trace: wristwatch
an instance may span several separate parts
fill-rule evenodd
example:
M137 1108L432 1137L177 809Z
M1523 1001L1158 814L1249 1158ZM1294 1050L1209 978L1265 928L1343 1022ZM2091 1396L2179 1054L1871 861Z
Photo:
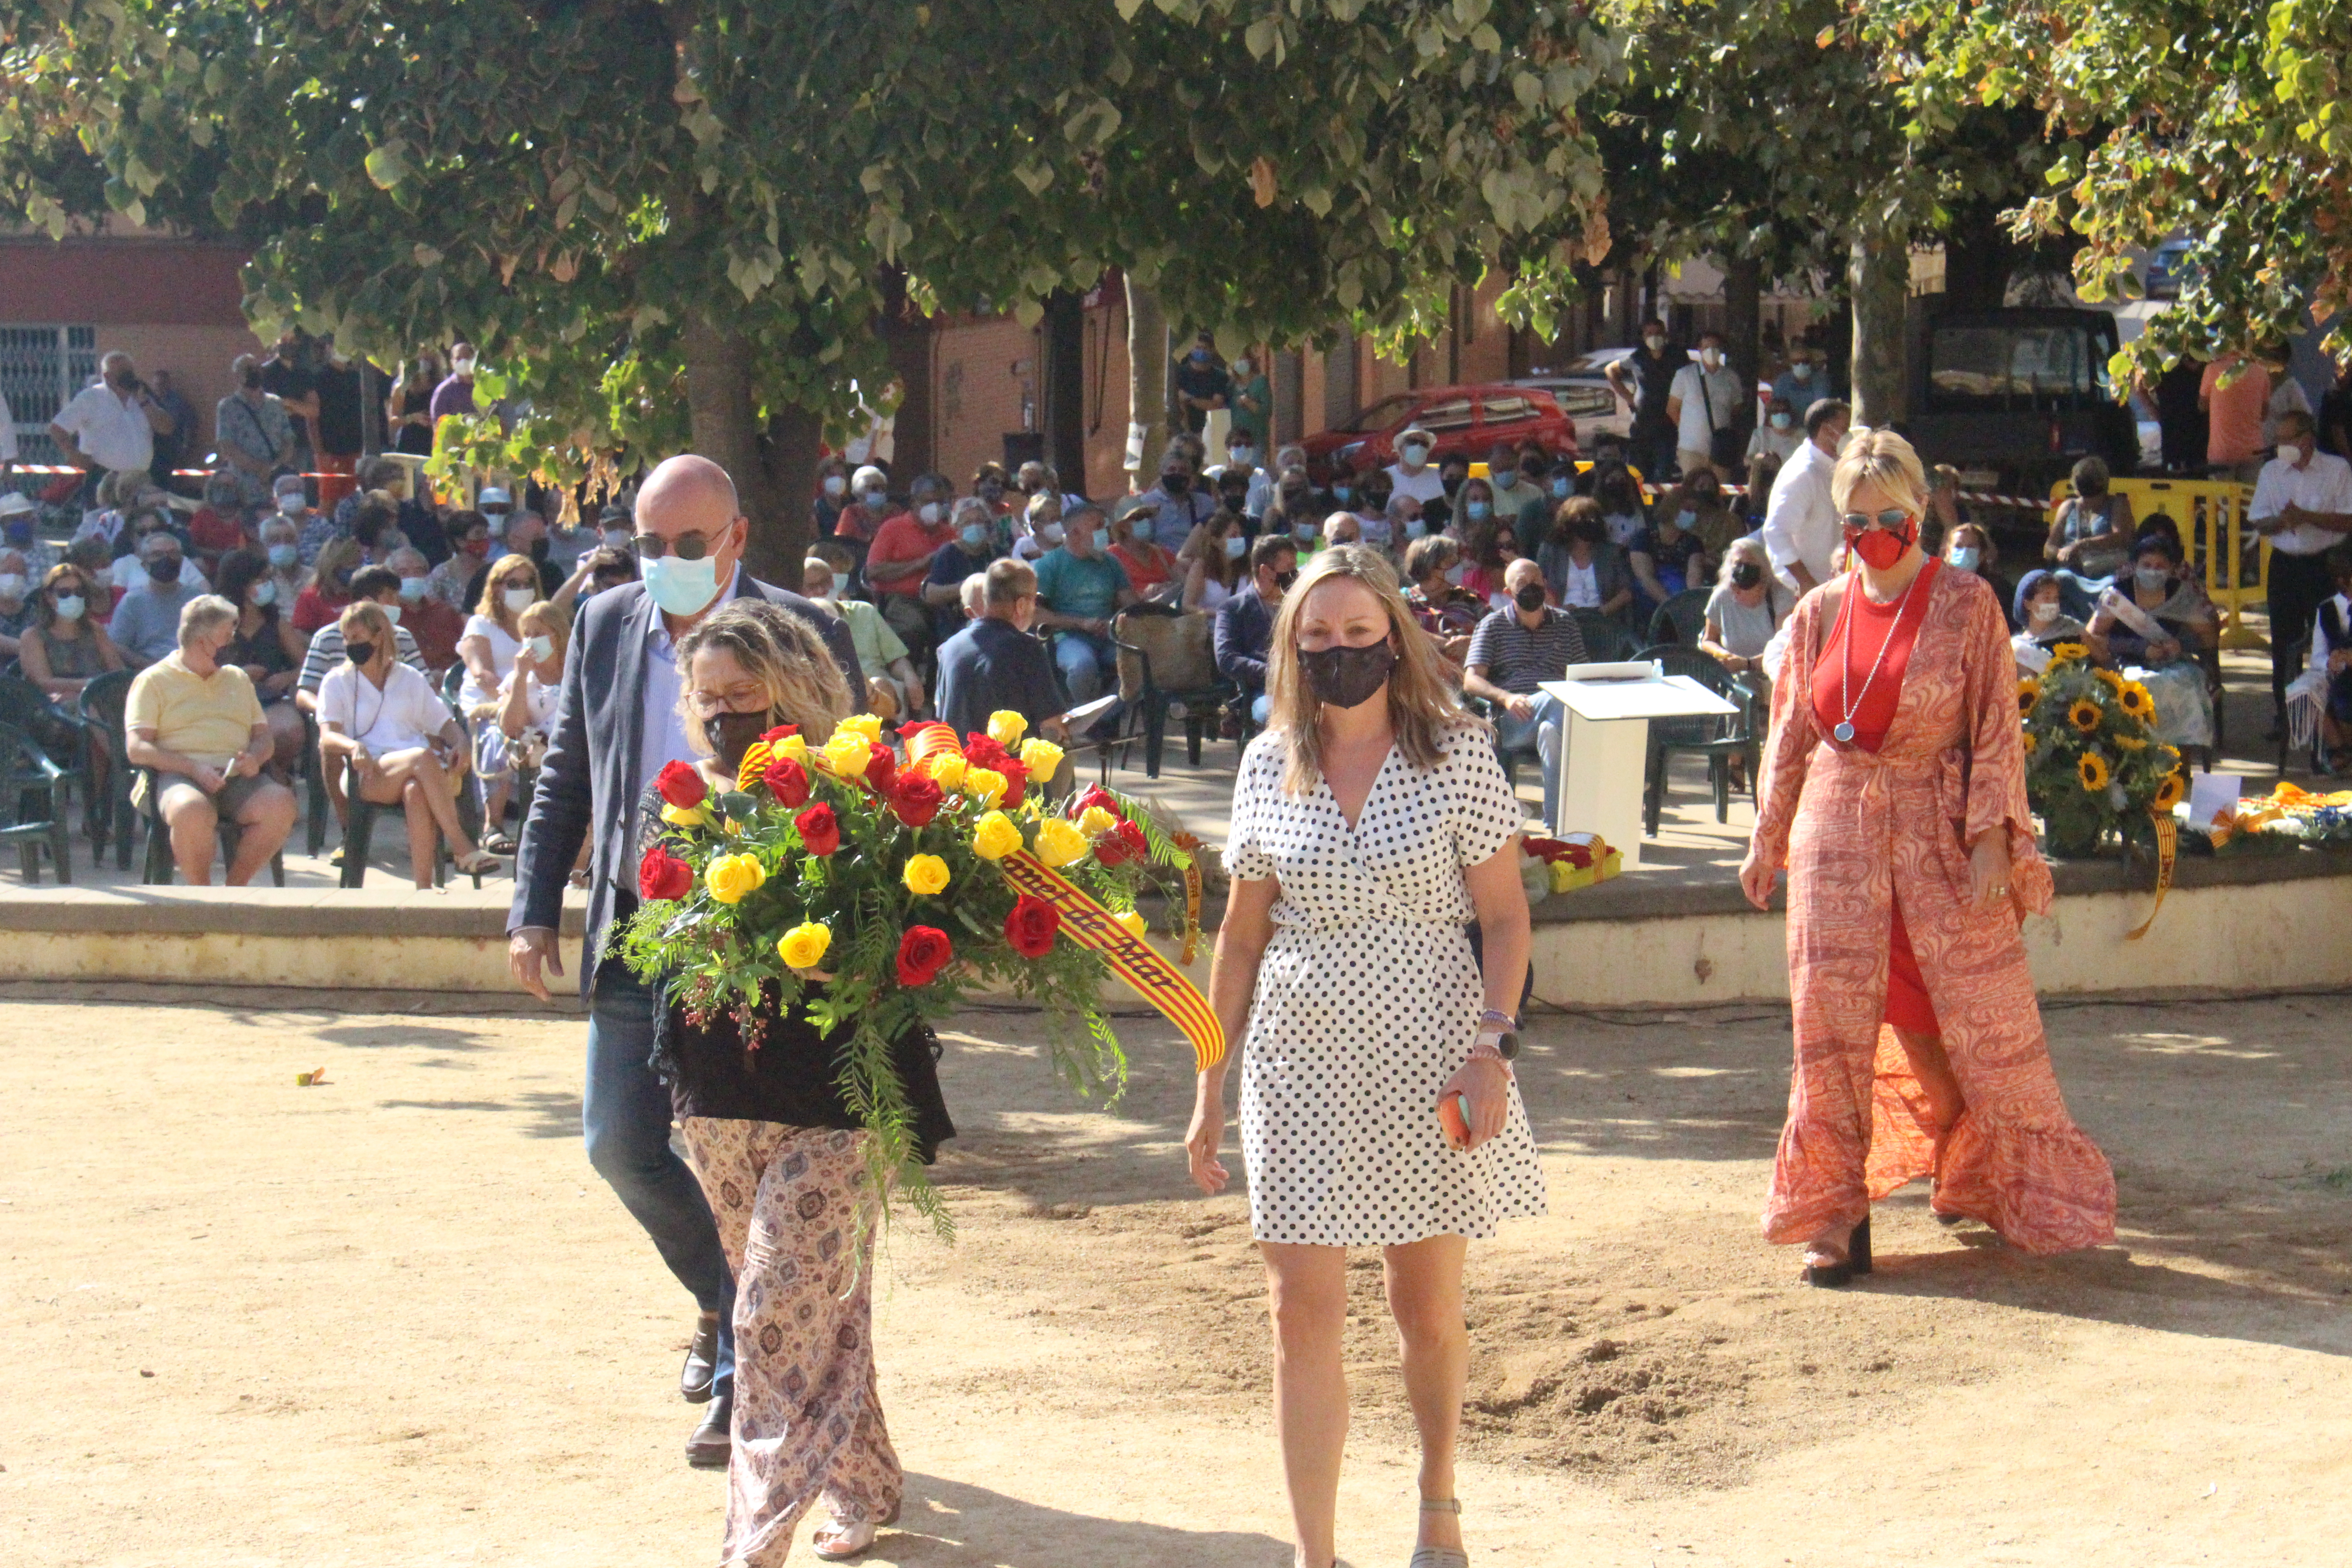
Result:
M1507 1063L1515 1059L1519 1053L1518 1020L1511 1015L1496 1009L1486 1009L1482 1013L1479 1030L1474 1044L1474 1050L1482 1046L1490 1047Z

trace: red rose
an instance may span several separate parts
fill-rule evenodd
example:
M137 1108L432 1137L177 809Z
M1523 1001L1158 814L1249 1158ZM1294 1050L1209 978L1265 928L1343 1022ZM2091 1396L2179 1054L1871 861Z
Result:
M915 926L906 930L897 954L897 977L901 986L915 987L929 984L953 955L951 944L945 931L927 926Z
M1030 959L1041 958L1051 950L1060 920L1059 912L1053 905L1024 893L1019 896L1005 922L1005 936L1016 952Z
M691 808L704 802L709 793L707 783L694 767L682 762L673 761L664 766L655 781L656 787L667 805L682 809Z
M1074 795L1066 808L1065 816L1075 822L1089 808L1099 807L1120 820L1125 820L1125 815L1113 796L1099 784L1093 784Z
M973 733L967 737L964 753L969 765L1003 773L1014 761L1003 746L984 733Z
M1121 820L1114 835L1105 837L1115 837L1128 850L1129 858L1139 860L1148 860L1150 854L1150 847L1148 839L1139 827L1131 820Z
M764 771L764 781L780 803L788 809L796 809L806 803L812 790L806 769L798 762L789 758L779 757L772 760Z
M1021 805L1028 776L1025 765L1015 760L1008 758L1001 766L1000 770L1007 781L1007 787L998 805L1004 808L1013 808Z
M782 724L775 727L763 733L759 739L772 747L782 739L800 733L800 726L793 724Z
M908 826L919 828L932 821L943 805L944 793L938 784L921 772L908 772L897 775L888 795L895 814Z
M813 855L828 858L838 849L841 839L839 825L830 805L821 803L808 806L794 816L793 821L806 848Z
M669 853L657 843L641 859L639 884L641 897L647 900L674 900L685 897L693 888L695 878L691 866Z
M877 746L871 752L866 773L866 784L878 795L887 798L889 795L896 772L895 754L886 746Z

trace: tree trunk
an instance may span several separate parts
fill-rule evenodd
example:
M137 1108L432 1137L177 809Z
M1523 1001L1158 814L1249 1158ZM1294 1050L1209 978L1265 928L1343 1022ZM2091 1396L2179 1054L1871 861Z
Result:
M1086 462L1084 409L1085 329L1082 295L1064 288L1047 295L1044 320L1042 424L1045 459L1064 480L1064 488L1084 490Z
M1738 424L1744 439L1754 428L1757 402L1753 392L1760 374L1760 310L1762 281L1760 262L1752 257L1729 259L1725 268L1726 335L1728 357L1748 394L1742 399Z
M1275 352L1269 370L1273 396L1270 447L1276 447L1300 441L1307 433L1304 403L1305 355L1298 349Z
M1906 310L1909 286L1908 237L1899 230L1878 229L1858 233L1851 243L1848 274L1852 300L1853 343L1850 363L1855 424L1875 426L1893 425L1905 417L1906 393Z
M1167 323L1156 294L1138 283L1130 273L1125 279L1128 305L1128 342L1130 384L1129 405L1131 425L1143 426L1139 455L1125 466L1129 473L1154 473L1169 433L1166 411L1169 398L1170 346ZM1131 427L1129 447L1132 453L1136 447Z
M817 421L800 410L776 416L768 451L763 451L753 392L751 343L747 338L695 315L685 323L683 340L693 450L723 467L736 486L740 510L751 521L745 564L754 576L787 586L798 584L797 552L805 547L810 527L806 498L812 494ZM779 468L800 468L806 487L793 490L779 483ZM805 448L801 459L771 460L796 446ZM803 498L797 509L787 503L793 494Z
M795 405L785 405L771 409L762 444L766 486L776 503L767 513L746 511L754 521L745 560L754 577L797 592L802 580L802 567L815 530L812 506L818 489L817 467L823 442L823 423L818 413Z
M1945 308L1958 310L1990 310L2002 308L2020 250L2000 220L1998 205L1979 198L1959 207L1945 237Z

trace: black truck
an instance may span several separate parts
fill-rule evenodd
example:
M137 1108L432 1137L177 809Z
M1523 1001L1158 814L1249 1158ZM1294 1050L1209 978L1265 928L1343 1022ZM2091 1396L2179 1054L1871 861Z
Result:
M2114 316L2101 311L2064 307L1927 313L1916 322L1909 355L1910 379L1906 433L1927 464L1948 463L1962 473L1965 488L2042 497L2085 455L2104 458L2115 476L2130 475L2138 464L2139 446L2135 413L2114 396L2106 365L2121 344Z

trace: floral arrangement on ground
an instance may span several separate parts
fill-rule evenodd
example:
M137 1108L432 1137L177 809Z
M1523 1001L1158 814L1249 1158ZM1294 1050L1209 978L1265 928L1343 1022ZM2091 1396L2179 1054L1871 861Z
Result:
M1148 931L1135 897L1160 868L1181 874L1192 859L1132 798L1092 785L1055 807L1039 787L1063 766L1062 748L1027 734L1021 715L1003 710L961 742L946 724L910 725L891 740L873 715L852 716L815 747L789 724L771 731L746 752L732 791L712 792L696 769L672 763L656 782L667 831L640 860L640 907L612 944L630 968L698 1018L730 1015L755 1050L764 1019L800 1009L823 1031L853 1026L839 1064L844 1099L869 1133L867 1157L877 1192L898 1194L945 1236L949 1224L913 1151L908 1104L887 1044L906 1029L954 1014L975 984L993 984L1042 1004L1056 1073L1081 1096L1118 1100L1128 1067L1099 996L1110 970L1101 953L1069 936L1055 901L1017 887L1008 872L1046 868L1065 895L1073 887L1136 938Z
M2154 813L2169 813L2187 794L2188 783L2180 753L2154 736L2155 701L2145 687L2090 663L2084 645L2063 642L2053 648L2052 663L2041 676L2018 681L2029 803L2043 821L2048 845L2055 854L2091 854L2109 830L2133 833Z

